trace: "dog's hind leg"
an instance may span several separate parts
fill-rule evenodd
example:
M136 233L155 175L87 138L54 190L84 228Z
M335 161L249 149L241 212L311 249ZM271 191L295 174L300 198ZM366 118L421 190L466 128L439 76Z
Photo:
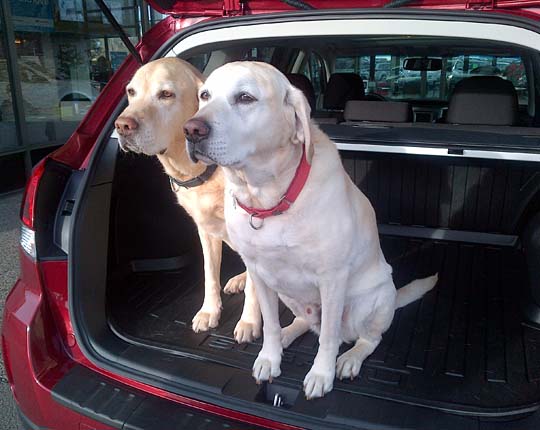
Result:
M353 347L338 357L336 365L336 375L339 379L348 378L353 379L358 375L363 362L375 349L382 339L382 335L390 326L393 321L396 292L393 282L391 280L383 287L374 301L367 301L363 300L359 303L352 303L349 308L347 313L352 320L344 321L344 325L347 327L345 335L348 337L354 335L357 339Z
M375 350L381 339L370 340L363 338L359 338L353 347L338 357L336 365L336 376L340 379L347 378L354 379L359 373L363 361Z
M243 309L241 317L236 326L234 332L235 340L239 343L251 342L260 337L262 328L261 312L252 281L248 273L246 271L246 286L244 292L245 296Z
M220 272L222 249L222 240L200 229L199 234L203 251L204 263L204 284L205 292L203 304L201 308L194 317L192 321L192 327L195 332L207 331L208 329L217 327L221 314L222 301L221 300Z
M305 333L310 329L310 325L307 321L300 317L296 317L291 324L281 330L281 339L282 345L284 349L289 347L298 337Z
M237 275L229 279L226 285L223 290L227 294L235 294L244 291L246 285L247 271Z

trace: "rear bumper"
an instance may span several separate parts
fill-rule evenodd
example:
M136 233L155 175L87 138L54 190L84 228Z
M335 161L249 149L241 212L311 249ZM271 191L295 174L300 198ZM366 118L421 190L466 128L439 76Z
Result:
M2 345L4 362L11 389L16 401L22 429L73 430L143 429L148 430L168 428L197 428L204 424L209 428L229 428L242 429L256 427L250 426L185 406L136 389L108 378L77 363L69 357L63 346L43 296L19 280L6 300L2 333Z
M53 389L56 385L75 364L67 355L43 296L35 286L30 286L19 279L6 299L4 311L2 331L2 348L4 363L9 382L21 417L22 428L27 429L69 430L90 429L108 430L114 428L84 416L80 412L59 404L52 396Z
M255 427L249 426L196 411L168 401L136 391L103 377L81 366L74 366L53 389L51 393L53 399L59 404L67 407L74 412L80 414L80 423L62 423L62 430L71 428L98 429L162 430L164 427L178 429L202 428L223 429L251 429ZM37 425L18 408L19 422L19 430L52 430L53 427ZM88 427L88 418L92 419L97 424Z
M131 388L102 376L82 366L74 366L52 390L52 396L59 403L87 417L106 424L112 428L135 430L160 430L164 428L179 429L212 428L217 430L222 429L254 429L258 427L250 426L190 408Z
M27 416L23 414L21 410L17 407L17 409L19 421L18 425L17 430L50 430L46 427L42 427L37 425L30 420Z

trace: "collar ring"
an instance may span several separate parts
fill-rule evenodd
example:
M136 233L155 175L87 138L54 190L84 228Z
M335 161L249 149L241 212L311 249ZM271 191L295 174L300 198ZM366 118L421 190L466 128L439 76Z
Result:
M256 213L251 213L249 219L249 225L255 230L260 230L264 225L264 218L258 218ZM254 218L256 218L260 220L260 225L256 226L254 222Z

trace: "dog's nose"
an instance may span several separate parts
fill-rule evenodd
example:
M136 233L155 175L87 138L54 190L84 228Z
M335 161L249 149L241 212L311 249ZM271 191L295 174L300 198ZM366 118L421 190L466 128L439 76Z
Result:
M210 129L209 125L203 121L198 119L193 118L187 121L184 125L184 132L187 139L193 143L197 143L209 135Z
M119 135L126 137L132 135L133 131L137 129L139 125L137 121L133 118L128 116L119 116L115 122L115 126L117 131Z

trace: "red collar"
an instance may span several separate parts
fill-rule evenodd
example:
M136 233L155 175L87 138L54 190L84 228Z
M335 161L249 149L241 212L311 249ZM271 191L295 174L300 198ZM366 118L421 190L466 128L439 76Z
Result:
M288 210L295 201L301 192L307 180L311 167L306 158L305 147L304 145L301 160L296 170L295 175L286 192L275 207L267 209L262 209L249 207L242 204L235 196L234 201L246 212L251 215L250 220L250 224L255 228L252 222L252 218L258 218L263 220L269 217L281 214Z

